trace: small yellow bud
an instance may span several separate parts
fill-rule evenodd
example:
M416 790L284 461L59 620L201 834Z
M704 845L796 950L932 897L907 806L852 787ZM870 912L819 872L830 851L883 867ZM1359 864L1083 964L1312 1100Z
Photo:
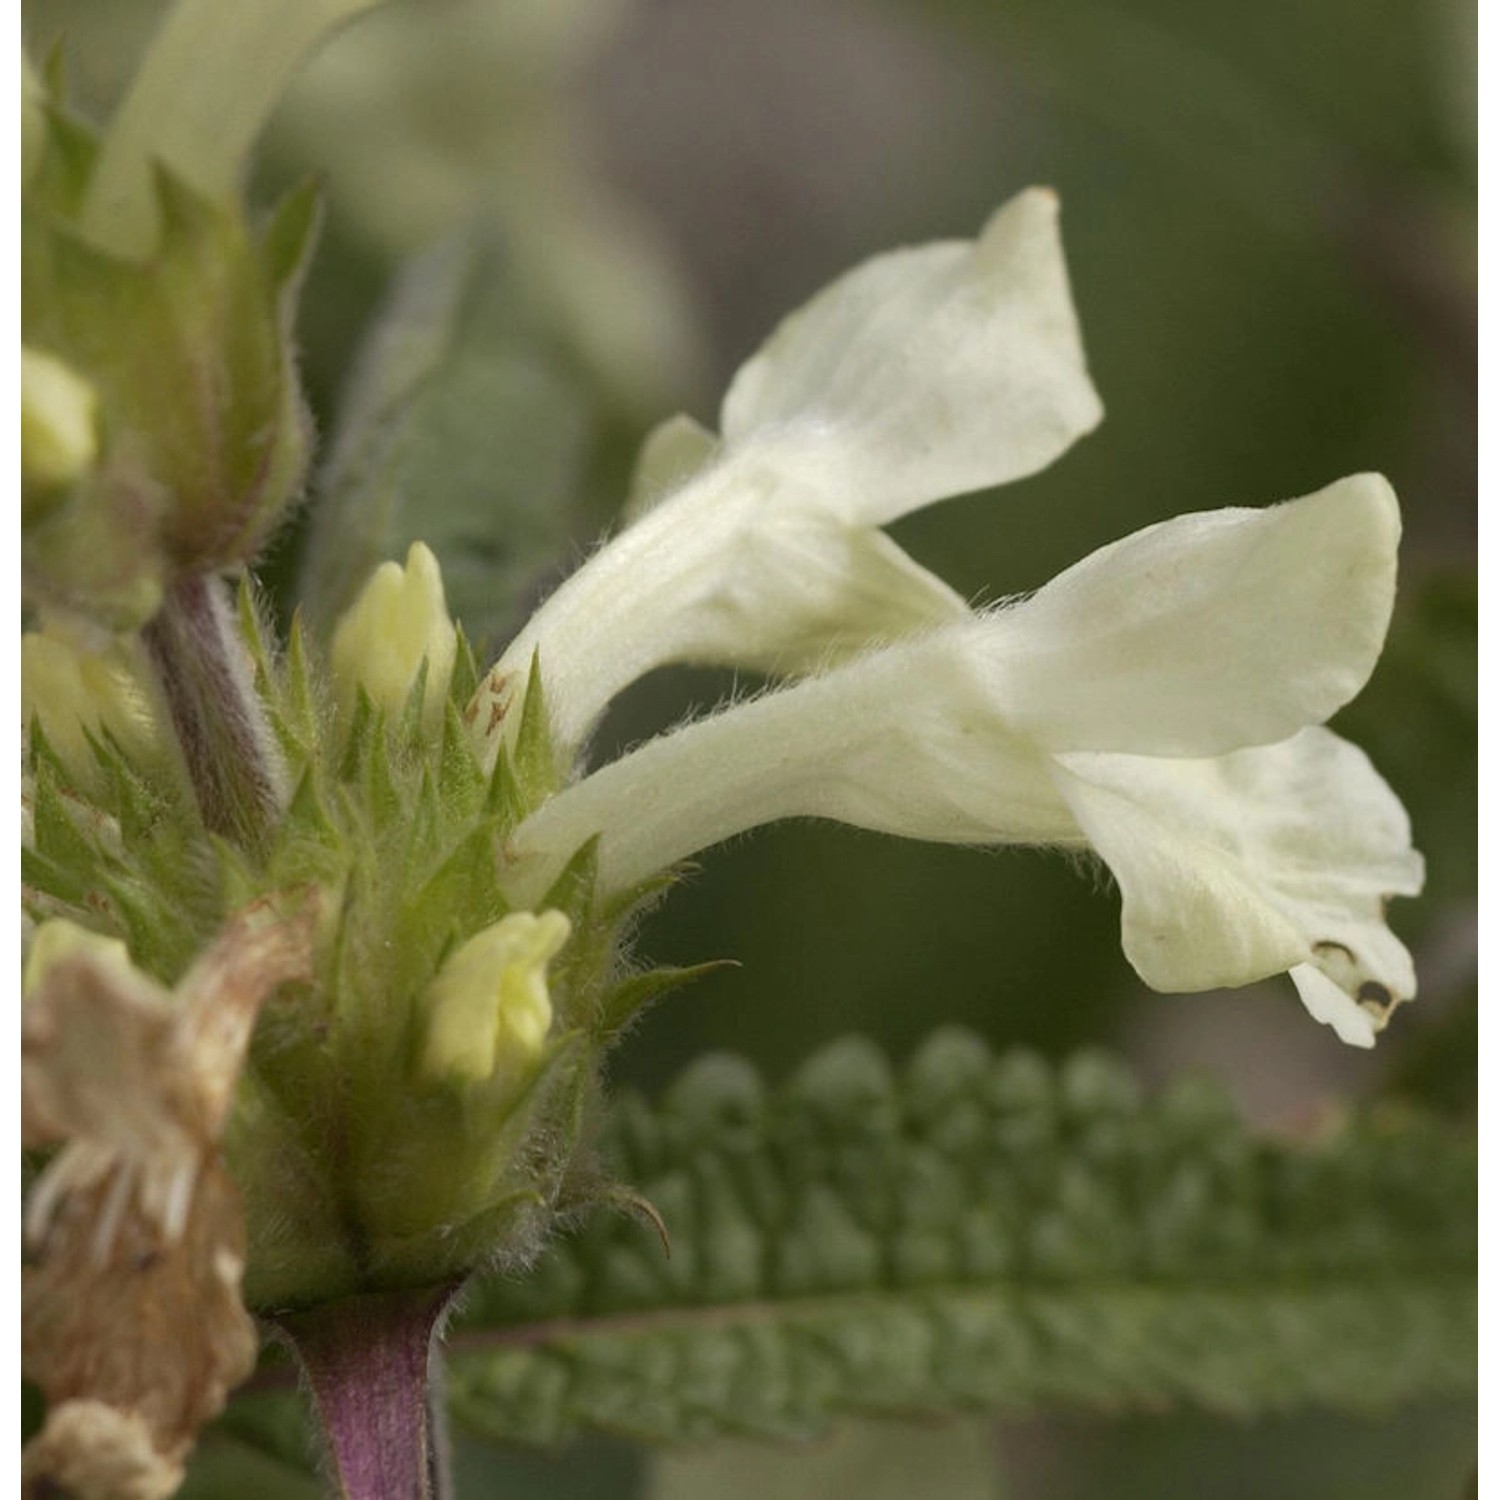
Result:
M97 653L78 647L62 636L49 630L23 633L21 647L22 728L27 729L36 715L54 751L73 775L87 777L95 763L85 735L108 731L128 752L154 754L159 740L150 702L126 648L116 643Z
M389 561L379 565L354 603L339 620L331 644L331 663L339 691L346 705L353 699L356 686L363 686L373 702L393 718L401 712L424 658L428 667L423 703L424 720L429 729L439 722L456 655L456 631L446 607L440 568L435 555L419 541L410 547L405 566Z
M467 941L448 957L424 995L428 1023L420 1074L429 1081L483 1082L499 1075L520 1076L539 1059L552 1023L552 1008L546 984L546 966L567 941L571 925L562 913L550 910L541 913L513 912Z
M77 480L93 466L98 452L96 424L97 400L93 387L60 359L22 345L21 422L23 488L28 504Z

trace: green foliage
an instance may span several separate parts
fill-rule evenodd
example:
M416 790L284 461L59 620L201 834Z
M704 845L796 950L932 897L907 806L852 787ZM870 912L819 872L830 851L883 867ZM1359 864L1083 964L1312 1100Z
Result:
M139 262L87 243L74 220L95 148L84 127L52 108L43 163L23 202L23 340L69 364L96 392L103 443L98 462L59 505L51 505L23 537L27 600L66 605L119 629L138 626L154 614L164 587L180 574L239 566L260 552L300 487L310 436L292 358L291 322L320 217L317 193L306 187L287 195L258 235L237 209L210 202L158 164L155 185L162 228L155 249Z
M618 1099L602 1145L608 1168L655 1203L671 1234L670 1259L648 1225L598 1214L553 1248L524 1280L490 1280L479 1286L452 1339L449 1394L458 1419L498 1439L554 1443L590 1426L638 1438L682 1440L722 1433L810 1435L839 1413L936 1413L971 1407L1148 1407L1177 1401L1243 1414L1317 1403L1367 1410L1423 1395L1468 1391L1474 1378L1475 1161L1471 1144L1413 1116L1372 1116L1329 1126L1304 1139L1256 1140L1212 1086L1188 1081L1147 1102L1118 1065L1086 1053L1057 1069L1024 1052L996 1057L967 1032L939 1032L898 1076L870 1044L848 1040L815 1056L782 1091L769 1093L749 1065L720 1055L693 1065L654 1110L634 1095Z
M496 236L478 228L443 242L402 272L357 361L318 486L319 504L304 563L303 599L316 621L325 625L348 603L376 564L422 539L442 558L449 608L481 640L514 623L527 593L565 554L593 438L594 410L577 378L535 325Z
M597 898L595 844L580 848L542 904L565 913L572 931L546 977L555 1029L542 1051L497 1059L487 1077L433 1073L425 1062L437 979L455 950L512 913L504 888L507 836L557 784L540 670L533 664L514 752L498 745L492 772L465 717L477 674L464 640L440 719L424 713L426 670L419 668L404 705L389 714L357 687L350 702L330 692L325 667L294 620L287 649L280 653L249 584L240 593L237 622L269 740L274 740L289 791L284 809L251 841L213 835L178 769L158 747L128 751L106 736L71 769L35 727L27 756L33 836L23 855L24 903L35 921L58 915L127 939L135 962L165 984L175 984L229 914L265 899L315 906L318 932L309 983L285 985L264 1004L223 1144L244 1201L248 1243L244 1297L257 1311L304 1306L356 1292L448 1281L483 1265L527 1263L535 1254L564 1197L570 1210L614 1186L574 1167L574 1154L595 1111L600 1055L641 1007L694 972L623 974L618 948L632 910ZM502 1005L502 975L476 1005Z
M22 850L22 909L36 921L63 915L85 926L110 930L125 938L136 962L166 982L174 982L187 967L220 914L213 874L213 853L198 820L189 791L154 766L138 766L112 738L90 742L98 774L86 781L74 776L53 753L39 724L33 724L26 765L31 778L33 838Z
M288 1391L272 1389L264 1391L244 1391L235 1397L221 1418L202 1433L196 1450L181 1500L226 1500L247 1494L274 1495L289 1500L316 1500L324 1491L312 1476L316 1450L305 1409ZM263 1370L291 1378L286 1355L274 1349L262 1361Z
M1477 579L1468 569L1433 572L1402 593L1386 649L1369 690L1340 716L1337 727L1363 746L1402 797L1429 858L1428 900L1468 899L1478 880L1476 831L1478 710Z

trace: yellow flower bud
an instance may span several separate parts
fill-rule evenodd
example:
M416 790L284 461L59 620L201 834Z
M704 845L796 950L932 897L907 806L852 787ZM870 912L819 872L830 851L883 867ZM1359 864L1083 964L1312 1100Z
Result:
M64 362L42 351L22 346L21 421L23 490L29 504L77 480L93 466L98 452L96 424L97 400L93 388Z
M36 715L55 753L75 776L88 777L95 763L86 738L107 730L124 749L135 754L152 754L158 749L158 735L150 703L127 649L116 642L99 653L80 648L58 633L48 631L23 633L21 644L22 724L27 730Z
M420 1070L425 1080L480 1083L502 1075L521 1076L540 1058L552 1023L552 1008L546 984L546 966L567 941L571 924L561 912L552 911L511 913L472 938L451 954L424 993L427 1029Z
M424 721L430 729L439 722L456 655L456 631L446 607L440 569L435 555L419 541L410 547L405 566L389 561L380 565L336 627L331 644L331 661L339 692L347 706L361 685L374 703L392 717L401 713L423 659L428 663L423 705Z

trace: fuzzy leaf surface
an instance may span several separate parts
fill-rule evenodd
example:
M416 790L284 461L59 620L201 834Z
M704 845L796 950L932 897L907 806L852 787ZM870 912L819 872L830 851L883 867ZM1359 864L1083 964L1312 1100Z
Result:
M553 1246L526 1278L482 1283L450 1337L449 1397L458 1420L499 1440L557 1444L588 1427L661 1442L720 1435L808 1436L842 1414L931 1414L977 1408L1155 1409L1173 1403L1244 1415L1316 1405L1362 1411L1473 1388L1475 1329L1475 1155L1470 1141L1412 1115L1367 1115L1286 1140L1255 1138L1213 1086L1190 1081L1145 1101L1126 1071L1093 1054L1056 1067L1028 1054L993 1055L974 1036L942 1031L899 1073L867 1042L845 1041L814 1057L783 1089L769 1092L749 1065L723 1056L701 1060L654 1107L631 1095L618 1099L601 1147L608 1167L655 1204L671 1234L670 1259L649 1225L600 1213Z

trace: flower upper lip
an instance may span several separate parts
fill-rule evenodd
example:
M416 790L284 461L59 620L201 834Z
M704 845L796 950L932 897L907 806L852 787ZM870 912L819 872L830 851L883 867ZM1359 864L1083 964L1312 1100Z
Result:
M921 567L876 528L900 515L956 494L1018 479L1043 468L1099 422L1103 410L1088 375L1059 239L1055 196L1034 188L999 210L975 242L951 241L891 252L852 270L786 321L735 377L724 402L719 443L678 417L653 446L671 479L660 499L559 587L500 657L502 671L524 673L540 647L554 734L565 754L575 753L611 698L639 675L672 661L748 665L793 675L826 666L843 654L963 615L963 603L946 583Z

